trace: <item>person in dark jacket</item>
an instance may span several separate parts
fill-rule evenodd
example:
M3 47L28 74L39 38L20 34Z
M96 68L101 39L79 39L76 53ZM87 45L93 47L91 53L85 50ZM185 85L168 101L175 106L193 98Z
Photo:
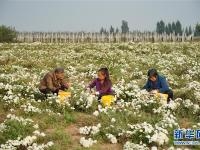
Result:
M171 100L173 100L173 91L170 89L165 77L158 74L157 70L155 69L150 69L148 72L148 79L144 87L142 88L145 89L150 92L155 90L160 93L167 94L168 94L168 103Z
M95 87L96 87L96 93L98 94L94 94L98 96L98 100L100 100L102 96L107 95L113 95L112 84L112 83L109 77L109 72L107 68L102 68L98 70L98 78L94 79L88 86L89 89L91 89Z
M56 68L55 70L46 74L40 82L39 88L40 92L46 95L46 94L51 93L56 94L54 93L58 94L59 90L65 90L69 88L68 82L64 81L64 68Z

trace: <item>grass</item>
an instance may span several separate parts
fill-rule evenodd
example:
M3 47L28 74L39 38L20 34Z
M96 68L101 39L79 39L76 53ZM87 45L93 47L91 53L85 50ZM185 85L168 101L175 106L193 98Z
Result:
M3 132L0 132L0 144L3 143L4 143L8 140L13 140L18 138L19 137L25 137L31 134L34 130L31 124L24 125L20 122L15 120L9 120L5 122L6 128Z
M74 82L73 88L77 90L74 95L80 93L79 83L86 81L82 84L88 84L93 77L90 71L95 71L103 66L107 66L111 74L111 78L114 84L119 82L123 78L127 84L131 80L137 81L138 85L142 87L146 79L146 73L149 68L156 67L162 73L168 77L172 76L177 85L172 82L171 86L175 92L175 98L180 97L183 99L190 99L196 103L200 103L195 98L193 90L190 91L185 88L188 83L194 80L199 81L199 74L192 75L192 80L186 79L184 75L187 74L189 69L195 67L192 61L199 62L199 51L200 45L197 43L180 43L172 44L168 43L152 44L148 43L140 44L142 43L134 44L126 43L122 44L41 44L37 45L19 44L14 45L10 44L5 44L0 47L1 54L3 58L0 62L0 74L6 74L6 77L0 77L0 82L12 85L22 85L23 89L16 88L14 92L22 94L19 104L12 104L7 105L0 99L0 124L4 121L11 108L15 109L14 113L18 116L27 117L32 119L39 125L39 129L45 132L47 136L43 138L38 139L38 143L47 142L51 140L56 144L50 149L59 150L71 149L76 150L87 150L79 144L80 136L77 131L79 127L94 125L100 123L104 126L110 126L110 122L111 118L115 118L117 123L115 124L113 129L103 130L96 136L98 143L87 149L95 150L106 149L106 146L112 149L121 149L123 144L128 138L120 139L120 144L115 147L109 143L105 135L107 133L118 133L118 130L127 128L128 123L132 124L141 123L145 121L153 125L161 120L163 116L157 115L152 113L152 108L157 106L142 106L142 112L139 112L140 116L129 113L131 110L120 112L109 112L109 115L101 113L97 118L91 114L97 109L97 102L88 110L78 107L73 111L68 108L64 108L56 103L49 104L45 99L43 95L37 92L33 92L38 85L39 80L45 72L58 66L62 66L66 68L66 73L70 81ZM3 134L0 133L0 142L3 143L9 138L14 139L19 135L26 136L32 132L32 127L25 127L13 121L7 123L11 128ZM199 121L198 114L194 115L191 110L181 107L176 112L177 120L181 127L190 128ZM27 102L31 103L36 107L42 110L51 109L54 113L41 112L43 113L25 113L20 106ZM177 64L176 57L181 57L184 56L184 64ZM0 89L0 94L1 98L6 94L7 90ZM170 131L170 144L172 144L173 139L172 135L173 131ZM30 101L30 94L34 95L35 102ZM75 103L79 97L77 97L71 100ZM33 80L34 74L38 79ZM35 86L27 91L32 85ZM74 67L75 71L69 69ZM142 75L138 74L141 70ZM191 147L197 149L200 147ZM137 137L133 138L138 141ZM121 72L123 68L125 72ZM37 102L42 99L42 102ZM196 57L192 54L195 53Z

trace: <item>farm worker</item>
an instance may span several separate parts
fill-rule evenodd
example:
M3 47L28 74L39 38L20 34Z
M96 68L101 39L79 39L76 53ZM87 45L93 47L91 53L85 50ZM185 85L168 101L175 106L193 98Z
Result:
M170 102L168 101L173 100L173 91L170 89L165 77L158 74L157 70L155 69L150 69L148 72L148 79L144 87L142 88L145 89L149 92L153 92L152 93L156 92L166 94L168 94L168 97L167 102Z
M41 92L46 95L46 94L51 93L56 94L54 93L58 94L59 90L65 90L69 88L69 87L68 83L64 81L64 68L57 68L55 69L51 72L47 73L40 82L40 84L39 88L40 92Z
M114 95L113 92L112 87L112 83L109 77L109 72L107 68L102 68L100 69L99 69L97 74L98 76L98 78L94 79L88 86L87 88L91 89L90 90L95 87L96 87L96 92L92 94L99 96L98 97L98 100L100 100L102 96L109 95Z

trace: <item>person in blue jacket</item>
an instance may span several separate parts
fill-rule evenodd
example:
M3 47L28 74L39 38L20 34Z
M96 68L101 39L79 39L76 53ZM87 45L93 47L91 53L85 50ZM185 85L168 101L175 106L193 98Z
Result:
M170 102L168 101L173 100L173 91L170 89L165 77L158 74L158 73L156 69L150 69L148 72L148 79L144 87L142 88L145 89L149 92L156 90L157 92L165 94L168 94L168 100L166 101Z

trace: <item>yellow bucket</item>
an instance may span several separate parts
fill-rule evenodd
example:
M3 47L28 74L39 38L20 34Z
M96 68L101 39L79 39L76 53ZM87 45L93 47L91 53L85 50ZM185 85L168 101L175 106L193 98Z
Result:
M109 107L110 106L113 101L114 103L114 98L116 98L112 95L104 95L106 96L102 96L101 101L101 102L105 108L107 105Z
M71 92L59 91L58 95L59 97L59 99L61 103L65 101L63 100L67 97L71 97Z
M169 94L156 93L155 97L156 96L157 99L158 97L158 100L162 101L162 103L166 104L167 103L168 95Z

